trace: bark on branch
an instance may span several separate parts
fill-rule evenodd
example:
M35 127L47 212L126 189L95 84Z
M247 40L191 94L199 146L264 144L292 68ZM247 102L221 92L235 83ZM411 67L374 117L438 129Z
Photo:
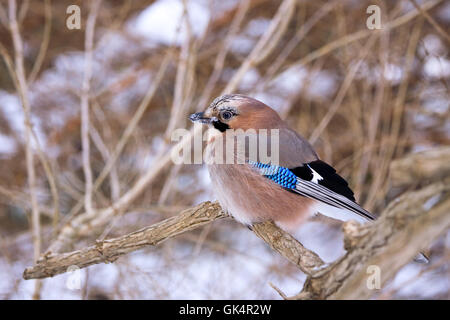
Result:
M207 201L195 207L185 210L176 216L172 217L150 226L118 238L99 241L94 245L83 249L66 253L56 254L48 253L39 260L35 266L27 268L23 274L24 279L44 278L67 272L69 267L73 266L84 268L94 264L113 262L120 256L150 245L154 246L170 238L228 216L222 210L218 203ZM271 247L296 265L307 274L312 274L316 268L322 266L323 262L317 255L304 247L293 237L279 228L273 222L266 222L253 225L252 229L258 236L268 243Z
M218 203L205 202L195 207L186 210L177 215L150 226L123 236L118 238L99 241L94 245L83 249L66 253L56 254L49 253L45 255L39 260L35 266L25 269L23 275L24 279L44 278L67 272L68 267L73 266L84 268L94 264L113 262L120 256L150 245L155 246L165 240L227 216L221 209Z
M411 154L399 159L394 160L391 164L390 168L391 176L391 182L394 187L411 186L423 181L438 180L450 175L450 147L446 146Z

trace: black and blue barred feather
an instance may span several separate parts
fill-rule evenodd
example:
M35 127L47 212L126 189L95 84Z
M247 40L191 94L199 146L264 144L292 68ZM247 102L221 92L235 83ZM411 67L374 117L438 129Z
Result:
M288 189L295 189L297 181L297 176L287 168L275 165L265 164L262 163L249 161L249 163L259 171L261 175L263 175L269 179L275 182L281 186Z

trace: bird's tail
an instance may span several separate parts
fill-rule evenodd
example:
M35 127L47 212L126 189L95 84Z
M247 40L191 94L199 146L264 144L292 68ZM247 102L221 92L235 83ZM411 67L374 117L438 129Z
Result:
M343 221L355 220L360 223L364 223L375 220L370 217L372 216L367 216L367 217L356 214L353 212L348 210L335 207L326 204L324 203L318 202L315 206L314 211L318 212L331 218ZM415 262L420 263L428 263L429 259L427 255L422 252L420 252L414 259Z

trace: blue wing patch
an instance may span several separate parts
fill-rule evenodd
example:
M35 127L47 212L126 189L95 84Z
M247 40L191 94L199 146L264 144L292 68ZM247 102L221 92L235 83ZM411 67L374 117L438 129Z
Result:
M297 176L287 168L275 165L261 163L257 162L249 161L249 164L259 171L259 173L283 187L289 189L295 189L297 182Z

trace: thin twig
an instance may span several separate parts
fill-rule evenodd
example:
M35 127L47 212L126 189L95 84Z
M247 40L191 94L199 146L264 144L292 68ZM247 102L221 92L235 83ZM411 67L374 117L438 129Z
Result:
M84 206L87 213L91 214L93 211L92 199L93 195L93 177L90 162L90 150L89 127L89 102L90 84L92 76L93 45L94 37L94 33L97 16L101 2L101 0L95 0L91 5L86 25L85 40L84 71L81 99L81 130L82 152L83 169L85 178L85 183Z
M315 50L299 60L294 64L290 65L290 68L302 66L307 64L333 51L343 47L356 41L360 40L369 36L377 31L373 30L369 30L361 30L338 39L331 42ZM418 16L420 12L416 10L413 10L397 18L383 26L383 29L379 32L386 32L396 28L410 21ZM426 11L431 9L443 1L441 0L433 0L425 3L421 6L422 10ZM271 82L275 80L273 79Z
M94 193L99 188L104 180L108 175L129 139L132 135L146 110L158 87L168 66L171 55L169 52L164 59L155 79L146 94L125 130L110 157L104 167L95 181L93 188ZM97 218L108 220L109 215L113 214L117 211L113 208L125 206L136 197L143 190L144 186L142 183L144 178L147 179L149 174L157 174L161 168L159 169L158 164L155 164L152 169L147 171L147 173L136 182L135 186L120 198L112 206L100 211L104 214L99 214ZM71 224L64 226L61 231L55 242L51 244L48 250L54 252L60 250L62 243L66 242L66 235L73 235L78 227L73 226L80 226L85 222L96 217L96 213L90 213L86 212L74 218ZM71 217L82 208L82 201L78 201L67 216ZM165 159L163 166L171 159L170 153L164 152L162 157Z
M9 0L8 4L9 10L9 25L13 41L13 44L15 52L15 73L17 78L18 88L18 93L20 97L24 114L24 123L26 134L26 161L28 180L28 184L30 193L32 208L32 229L34 249L34 259L37 261L40 255L41 249L41 238L40 215L39 206L37 198L36 183L36 178L34 161L34 157L31 144L32 136L31 109L28 93L23 57L23 44L16 17L16 13L17 9L15 0ZM40 282L36 282L33 297L35 299L39 299L40 295Z
M446 33L444 29L432 18L430 14L420 7L415 0L410 0L410 1L414 6L424 17L435 29L438 33L442 36L450 43L450 35Z
M245 74L250 68L255 66L262 62L273 50L276 47L286 30L290 20L293 15L297 1L293 0L284 0L272 20L266 32L261 37L251 52L230 80L222 93L230 93L235 90Z
M45 58L50 40L51 29L52 25L52 17L51 0L44 0L45 18L45 24L44 28L43 37L40 47L39 52L32 69L28 77L28 84L32 84L36 78L41 68Z
M309 139L310 143L314 144L320 136L322 132L326 127L333 117L342 103L351 84L358 70L371 48L374 44L376 39L376 35L373 35L367 42L364 49L360 54L356 63L352 65L343 82L337 94L335 99L325 115L312 133Z
M224 67L226 57L231 47L232 41L238 32L246 14L250 7L250 0L245 0L240 2L239 6L231 24L230 27L217 56L214 63L214 68L203 91L199 101L197 109L199 110L203 108L207 103L210 100L212 92L216 84L219 79L221 74Z
M287 44L283 50L277 57L274 62L270 65L264 77L266 79L272 79L275 74L279 70L290 54L299 44L319 21L331 11L336 5L338 1L331 1L326 4L319 9L311 18L306 21L291 39ZM254 91L257 92L262 92L266 87L268 81L262 81Z

